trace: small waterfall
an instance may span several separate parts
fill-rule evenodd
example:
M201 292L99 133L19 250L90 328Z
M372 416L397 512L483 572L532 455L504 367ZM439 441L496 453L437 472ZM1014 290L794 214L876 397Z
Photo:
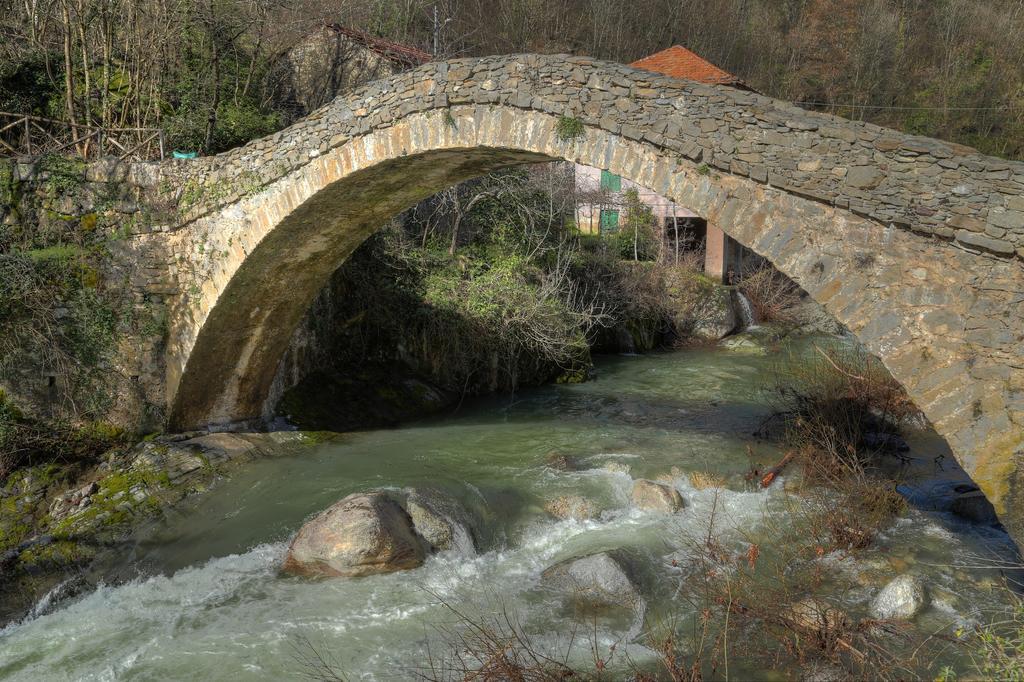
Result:
M752 307L748 299L739 289L734 290L740 321L740 326L739 331L743 331L757 326L757 320Z

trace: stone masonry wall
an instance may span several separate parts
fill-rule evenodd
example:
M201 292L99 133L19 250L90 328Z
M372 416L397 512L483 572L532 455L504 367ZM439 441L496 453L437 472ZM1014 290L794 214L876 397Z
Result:
M173 279L167 241L153 227L162 221L153 220L159 171L154 164L128 164L111 161L88 164L57 156L38 159L0 159L0 257L5 248L17 248L37 263L69 253L67 267L73 268L85 289L93 293L116 315L116 331L111 347L90 349L99 362L85 370L91 375L87 381L82 378L83 368L54 367L45 348L22 348L16 360L3 363L0 387L31 412L59 417L97 418L131 429L152 429L161 427L166 399L164 352L169 313L168 300L179 292ZM59 335L67 322L66 301L58 301L53 314Z

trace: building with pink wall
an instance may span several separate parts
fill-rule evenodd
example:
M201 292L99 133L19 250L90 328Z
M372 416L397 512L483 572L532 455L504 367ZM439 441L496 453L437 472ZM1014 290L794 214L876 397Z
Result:
M724 281L742 270L743 264L752 254L696 213L651 190L603 169L576 164L574 168L577 199L576 224L580 231L589 234L607 234L617 232L626 204L626 192L635 189L641 202L650 207L656 222L655 228L676 251L703 251L705 274ZM750 90L742 81L683 47L677 45L634 62L632 66L683 79Z

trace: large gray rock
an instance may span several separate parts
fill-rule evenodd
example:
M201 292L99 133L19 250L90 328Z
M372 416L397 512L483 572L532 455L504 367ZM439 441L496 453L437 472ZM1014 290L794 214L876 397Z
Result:
M462 505L447 493L434 489L409 489L406 504L406 508L412 520L415 529L430 545L436 551L456 550L468 554L476 553L476 546L470 516Z
M890 619L907 620L911 619L927 605L927 596L923 585L919 579L913 576L904 574L891 581L875 596L870 605L870 611L873 617L880 619Z
M730 290L726 287L718 285L708 287L699 303L683 316L677 317L674 321L675 326L681 333L689 335L699 339L715 341L724 338L737 328L738 322Z
M673 513L684 507L684 502L681 496L674 486L644 479L639 479L634 482L632 493L632 498L635 505L642 509L669 513Z
M644 608L644 603L630 559L624 552L612 550L562 561L546 569L542 574L542 580L547 584L570 594L575 601L589 607L603 607L616 606L636 610Z
M730 351L746 353L756 355L763 355L767 354L768 350L763 340L759 337L748 332L745 332L725 338L718 343L719 347Z
M418 567L424 562L426 552L422 540L415 534L411 518L400 505L383 493L374 492L350 495L330 507L302 526L290 546L283 568L288 573L310 576L339 576L352 577L391 572Z

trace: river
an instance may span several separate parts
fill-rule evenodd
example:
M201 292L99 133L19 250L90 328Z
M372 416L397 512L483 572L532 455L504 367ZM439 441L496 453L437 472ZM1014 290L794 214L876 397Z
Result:
M0 630L0 678L15 680L274 680L296 676L310 645L334 661L348 679L407 680L445 654L446 633L459 626L449 606L468 614L510 613L543 650L588 659L591 639L604 649L617 642L617 660L650 661L640 624L627 618L601 617L581 627L561 597L540 585L540 572L560 559L625 546L646 560L650 577L646 626L689 612L675 590L690 538L703 536L713 504L719 509L714 535L727 544L754 537L770 546L772 527L784 520L788 497L784 479L764 491L743 481L752 459L764 465L780 458L779 448L752 435L770 410L759 388L776 357L702 349L599 360L593 381L574 385L554 385L464 405L459 412L390 429L348 433L303 452L258 460L170 519L126 556L119 577L46 613ZM996 570L975 568L980 557L1012 558L1013 546L1000 530L964 523L943 509L953 484L964 480L942 440L924 427L908 434L915 468L907 483L923 506L909 508L872 548L855 558L832 557L834 588L851 614L862 614L880 582L910 569L930 585L931 606L915 620L918 630L948 632L1004 604ZM427 485L444 487L479 515L478 553L444 552L416 570L357 579L307 580L278 573L290 537L307 518L353 491ZM633 479L671 475L687 506L674 516L638 511L629 504ZM583 494L601 511L592 521L557 520L542 510L546 501L565 494ZM694 489L687 472L708 471L728 479L726 490ZM760 677L761 663L740 653L733 673ZM547 465L552 452L577 460L578 471L563 471ZM945 654L954 666L964 664L954 647ZM854 578L874 572L883 577L875 581Z

